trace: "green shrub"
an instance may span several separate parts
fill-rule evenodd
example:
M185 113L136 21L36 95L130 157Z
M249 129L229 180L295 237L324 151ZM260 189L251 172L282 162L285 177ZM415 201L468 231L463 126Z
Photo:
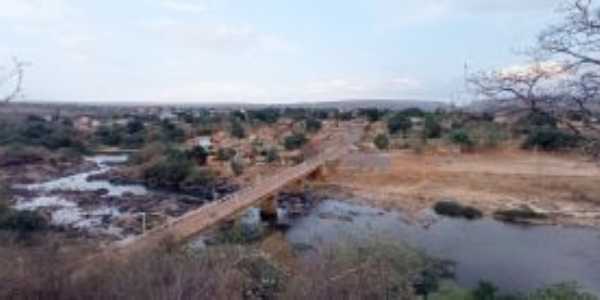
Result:
M586 292L581 292L579 286L575 283L563 283L544 288L529 294L525 299L530 300L571 300L569 299L578 300L597 300L598 298Z
M175 124L168 120L163 120L160 124L160 139L165 142L169 142L180 143L185 140L185 131L179 127Z
M284 147L288 150L296 150L302 148L308 141L308 140L304 134L300 133L296 133L289 136L285 137L284 142Z
M456 129L449 133L449 138L451 142L462 147L469 148L474 146L474 143L467 131L463 129Z
M274 108L267 108L265 109L249 111L248 113L250 117L251 118L268 124L272 124L277 122L281 115L279 110Z
M423 136L428 139L431 139L440 138L442 134L442 127L439 121L434 114L428 114L425 116L424 127Z
M363 109L360 111L360 115L366 117L369 122L371 123L379 121L385 114L385 112L380 110L376 108L365 108L367 109Z
M147 185L153 188L164 188L175 189L179 187L180 183L186 179L190 173L192 164L187 160L163 159L146 168L143 172L143 176Z
M374 142L375 146L380 150L384 150L389 148L390 142L388 136L384 134L380 134L375 137Z
M491 123L486 122L486 123L480 125L478 132L479 138L478 136L480 146L488 148L494 148L499 146L503 142L509 139L509 133L497 124Z
M565 132L559 129L548 127L541 127L543 128L538 128L529 133L526 140L523 145L523 148L528 149L539 148L545 151L553 151L571 148L573 148L577 146L581 140L579 137Z
M493 284L489 282L484 281L480 281L477 287L472 293L474 300L493 300L497 299L496 294L498 292L498 288Z
M408 130L410 130L413 126L412 122L409 117L401 113L398 113L392 117L388 120L388 124L387 124L389 132L392 134L397 134L398 132L402 132L404 136L405 135L407 134Z
M0 166L7 166L14 165L29 164L44 161L51 154L46 150L42 148L38 147L23 146L18 144L12 144L11 146L5 149L0 157Z
M0 220L9 210L8 201L10 197L10 194L8 186L3 182L0 181Z
M419 108L414 107L412 108L408 108L401 111L398 113L408 117L415 117L419 118L424 116L425 114L425 112Z
M126 129L127 133L130 134L130 135L139 133L145 130L145 125L140 119L136 118L127 122Z
M307 132L314 133L318 132L322 127L322 123L320 120L313 118L309 118L305 120L305 127Z
M213 184L217 178L217 174L213 171L207 168L191 168L185 179L179 183L180 188L181 186L208 185Z
M278 161L280 157L278 152L277 149L273 148L269 149L265 152L266 163L272 163Z
M34 211L18 211L5 207L0 210L4 211L0 214L0 230L4 230L13 231L17 232L21 234L27 234L35 232L44 230L48 228L48 224L45 218L41 216L38 212Z
M352 111L336 111L335 114L335 119L342 121L349 121L353 119L354 117L354 115Z
M135 164L142 164L151 161L153 161L160 157L167 151L167 146L164 144L159 142L155 142L149 144L145 146L133 155L129 161L130 163Z
M541 127L547 127L556 128L558 123L558 120L553 116L548 113L544 112L533 112L528 115L524 120L529 127L534 127L532 128Z
M110 146L117 146L121 144L124 138L123 139L124 128L117 126L102 126L98 128L95 134L97 138L99 143Z
M196 146L191 149L185 152L188 159L195 161L196 163L200 165L204 165L207 163L208 153L202 146Z
M228 161L235 157L237 153L235 149L229 148L221 148L219 149L218 149L216 157L218 161Z
M237 121L233 121L232 123L231 121L231 135L236 138L241 139L245 138L246 137L246 133L244 128L241 124L241 123Z

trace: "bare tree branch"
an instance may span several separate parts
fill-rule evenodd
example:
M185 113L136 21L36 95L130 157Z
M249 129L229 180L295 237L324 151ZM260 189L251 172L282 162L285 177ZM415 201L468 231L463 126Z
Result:
M7 103L13 100L19 96L22 91L22 87L24 76L24 70L27 65L26 63L19 60L15 57L13 60L13 64L12 68L0 79L0 87L2 87L11 84L15 85L9 90L7 95L0 98L0 103Z

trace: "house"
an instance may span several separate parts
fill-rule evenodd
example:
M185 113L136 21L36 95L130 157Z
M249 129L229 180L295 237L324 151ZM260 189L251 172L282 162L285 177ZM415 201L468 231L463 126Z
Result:
M90 115L81 115L79 116L74 118L73 124L76 130L83 132L92 132L96 130L101 124L101 122Z
M201 136L190 139L186 144L191 147L195 147L198 146L203 148L207 151L209 152L213 150L213 144L211 136Z

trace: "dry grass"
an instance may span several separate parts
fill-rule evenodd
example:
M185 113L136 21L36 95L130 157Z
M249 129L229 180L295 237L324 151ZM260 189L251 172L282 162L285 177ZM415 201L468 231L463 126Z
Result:
M417 253L398 244L376 242L358 247L353 244L324 250L316 257L298 265L293 274L288 274L265 253L251 246L215 246L202 251L195 251L179 248L163 248L156 251L141 253L125 262L111 261L95 265L79 277L69 276L61 267L70 258L59 253L58 248L42 246L28 247L16 245L6 252L7 247L0 248L0 257L7 259L0 271L0 299L158 299L307 299L381 299L385 298L404 299L415 299L409 279L423 268L422 257ZM11 263L9 257L19 257Z
M351 158L352 161L361 161L360 165L344 163L339 171L328 178L329 182L352 190L354 194L367 198L382 206L400 208L415 214L431 206L439 200L451 198L464 204L473 205L488 213L500 208L507 208L525 204L549 211L593 211L600 212L600 168L595 164L573 156L556 155L513 150L470 154L431 153L420 155L408 152L396 152L379 156L372 154ZM569 220L568 223L600 224L600 220L589 218L585 220Z

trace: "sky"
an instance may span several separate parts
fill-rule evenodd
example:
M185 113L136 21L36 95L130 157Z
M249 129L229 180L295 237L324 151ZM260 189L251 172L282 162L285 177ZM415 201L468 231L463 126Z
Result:
M101 0L0 0L0 63L6 64L13 55L27 63L23 99L84 102L198 103L205 102L291 102L354 99L414 99L456 101L463 98L464 64L472 70L509 67L524 63L526 58L515 53L532 45L538 32L557 19L556 10L562 0L253 0Z

